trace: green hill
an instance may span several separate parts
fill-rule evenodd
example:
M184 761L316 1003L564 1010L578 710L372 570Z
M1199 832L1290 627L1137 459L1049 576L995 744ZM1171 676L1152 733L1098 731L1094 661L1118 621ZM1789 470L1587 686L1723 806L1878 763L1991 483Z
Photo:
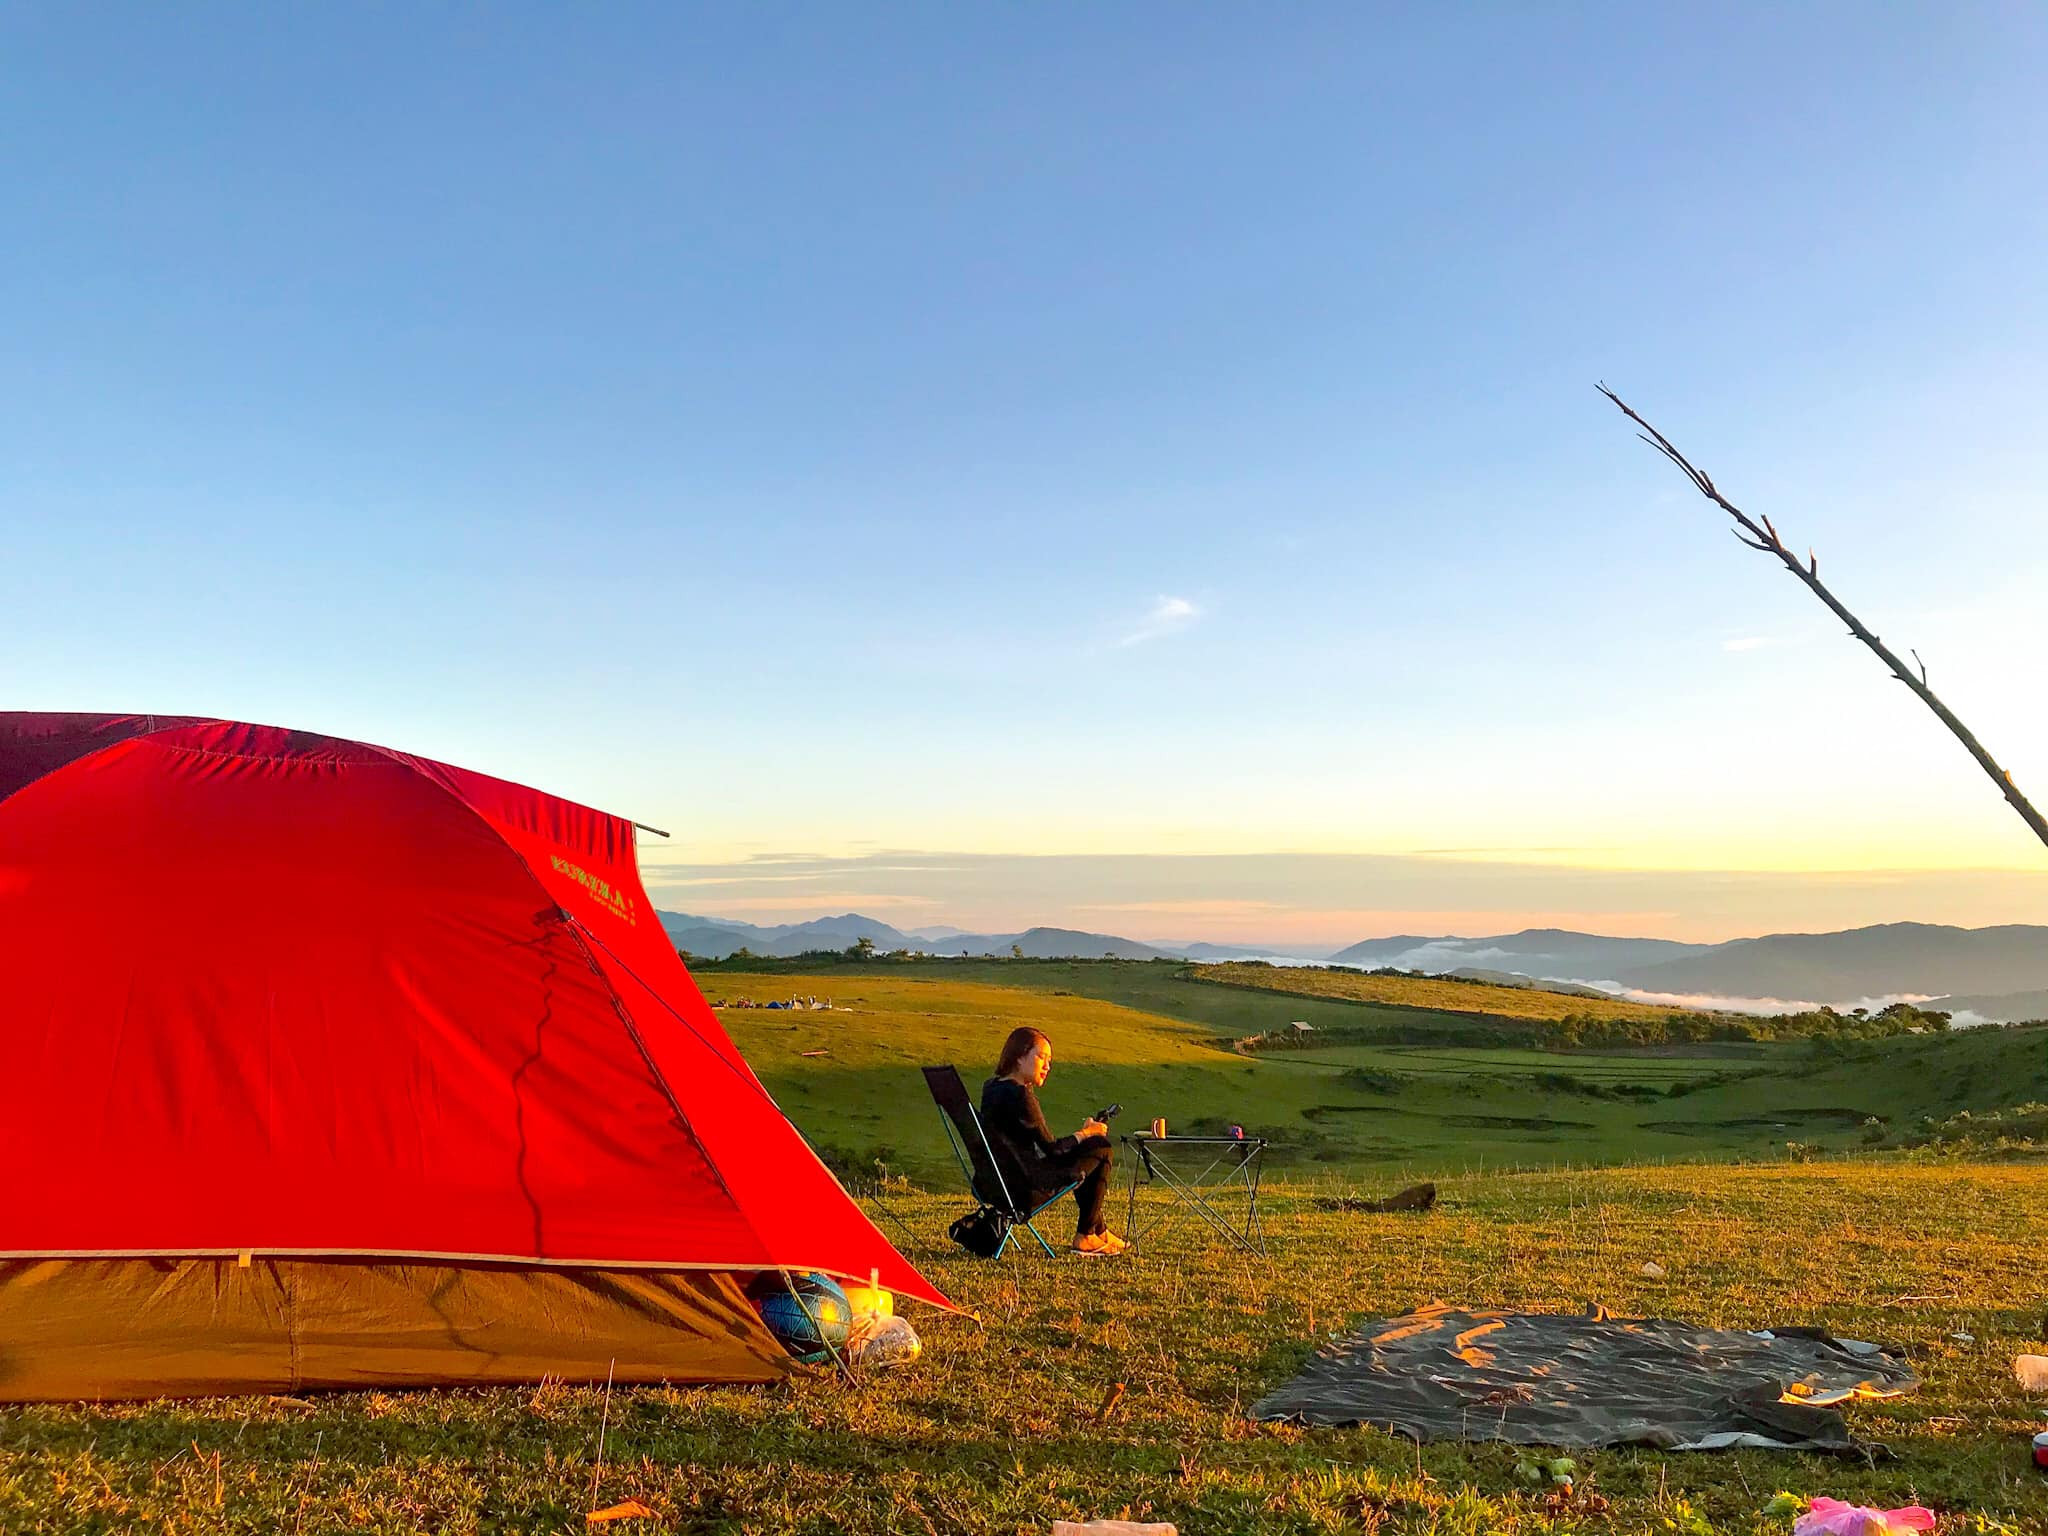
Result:
M1458 1042L1442 1015L1386 1008L1372 1010L1394 1039L1246 1056L1229 1048L1245 1019L1178 1016L1165 1010L1188 1000L1249 998L1298 1014L1305 1000L1179 983L1165 966L1076 967L1102 984L1154 1002L1146 1009L1057 987L1000 986L955 975L953 967L900 967L886 974L715 973L701 978L714 1001L830 993L833 1012L724 1008L720 1017L794 1122L841 1168L858 1173L880 1161L925 1183L954 1177L944 1132L915 1068L950 1061L977 1092L1007 1032L1023 1023L1042 1029L1055 1042L1055 1068L1043 1094L1049 1119L1064 1130L1112 1100L1126 1105L1119 1133L1163 1116L1177 1129L1214 1131L1234 1122L1275 1142L1274 1162L1428 1176L1487 1168L1785 1156L1788 1145L1851 1152L1897 1136L1920 1120L2048 1098L2048 1029L1983 1030L1882 1040L1568 1051Z
M1579 988L1568 994L1527 985L1504 985L1486 980L1447 976L1385 975L1330 969L1233 963L1196 966L1190 974L1196 981L1297 995L1517 1020L1556 1021L1571 1015L1638 1021L1658 1020L1684 1010L1617 999Z

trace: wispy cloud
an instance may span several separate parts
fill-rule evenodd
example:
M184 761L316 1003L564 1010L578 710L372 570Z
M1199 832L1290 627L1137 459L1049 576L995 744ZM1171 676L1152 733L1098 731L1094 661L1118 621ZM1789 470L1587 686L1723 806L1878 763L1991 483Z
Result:
M1118 646L1131 646L1159 639L1186 629L1203 616L1203 610L1189 598L1161 594L1146 614L1117 640Z
M776 918L790 914L821 916L856 910L871 914L876 910L925 908L936 905L936 897L846 888L801 895L779 896L721 895L719 916L750 920L761 915ZM656 884L648 888L659 904L670 886Z
M640 867L647 882L678 886L800 883L842 878L845 868L857 866L871 873L943 874L957 872L957 866L942 861L929 863L890 863L863 856L819 856L808 861L813 865L809 870L778 873L760 873L749 864L709 865L696 862L669 864L643 859Z
M1526 856L1548 858L1559 855L1576 855L1611 852L1612 848L1602 845L1511 845L1420 848L1404 851L1416 857L1475 858L1510 861Z
M830 878L833 872L821 871L811 873L766 875L758 874L677 877L663 874L657 868L644 870L650 885L658 880L664 888L683 888L692 887L781 883L808 883Z
M1282 903L1258 900L1212 899L1163 899L1146 901L1076 903L1074 910L1081 911L1187 914L1223 916L1260 915L1291 910Z

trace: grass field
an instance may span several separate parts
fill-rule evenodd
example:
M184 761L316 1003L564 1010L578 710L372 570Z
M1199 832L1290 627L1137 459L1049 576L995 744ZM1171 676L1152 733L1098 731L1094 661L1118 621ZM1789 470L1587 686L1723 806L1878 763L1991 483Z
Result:
M2048 1497L2025 1452L2045 1406L2022 1398L2007 1369L2012 1353L2042 1348L2048 1190L2036 1174L2011 1168L1843 1165L1754 1168L1687 1167L1475 1177L1447 1182L1439 1210L1421 1216L1330 1215L1312 1209L1308 1197L1352 1182L1284 1183L1270 1199L1271 1262L1242 1260L1187 1238L1125 1261L972 1261L925 1235L905 1246L982 1324L920 1311L925 1359L851 1388L824 1373L775 1389L622 1389L610 1405L599 1503L637 1497L657 1513L620 1532L1043 1533L1054 1518L1116 1515L1175 1520L1189 1536L1217 1533L1785 1533L1790 1521L1755 1514L1777 1488L1889 1505L1922 1500L1945 1512L1944 1531L2048 1531ZM1415 1446L1374 1430L1304 1430L1248 1423L1240 1410L1295 1370L1314 1340L1364 1314L1390 1314L1434 1299L1570 1310L1596 1299L1618 1309L1731 1327L1805 1322L1904 1345L1927 1383L1919 1397L1849 1408L1854 1429L1896 1455L1873 1463L1750 1451L1717 1456L1595 1451L1577 1459L1610 1508L1604 1515L1550 1515L1515 1483L1515 1451L1495 1445ZM263 1400L0 1410L0 1530L212 1533L568 1532L583 1529L604 1402L600 1389L323 1394L301 1405ZM920 1234L936 1234L959 1204L936 1196L897 1196L891 1212ZM1094 1413L1115 1382L1128 1394L1105 1424ZM1660 1282L1638 1272L1653 1257L1670 1270Z
M1265 1058L1275 1065L1355 1067L1434 1077L1494 1076L1526 1079L1565 1076L1592 1084L1645 1086L1668 1090L1674 1084L1696 1082L1715 1075L1771 1070L1767 1052L1754 1048L1746 1054L1711 1054L1672 1050L1621 1053L1590 1051L1561 1056L1557 1051L1444 1047L1421 1045L1315 1047Z
M855 979L922 980L948 986L977 983L1047 995L1086 997L1201 1025L1211 1032L1234 1038L1283 1027L1296 1019L1330 1027L1381 1026L1406 1033L1424 1034L1454 1028L1462 1021L1444 1013L1416 1008L1287 995L1272 991L1216 986L1193 979L1189 965L1148 962L949 960L910 964L844 965L826 973L813 973L785 964L764 973L737 973L718 968L704 970L698 978L711 997L741 995L737 982L755 988L754 997L790 996L799 980L813 992L839 994Z
M1676 1011L1672 1007L1425 976L1381 975L1316 967L1279 967L1236 963L1195 966L1191 974L1195 980L1212 984L1351 1002L1521 1020L1556 1021L1571 1015L1601 1019L1658 1020Z
M942 1129L915 1067L950 1061L977 1087L1009 1029L1029 1023L1054 1039L1057 1065L1043 1095L1049 1117L1063 1130L1112 1100L1127 1106L1119 1130L1162 1116L1186 1130L1238 1123L1275 1141L1280 1165L1362 1167L1388 1179L1497 1168L1715 1157L1784 1157L1788 1143L1846 1151L1918 1117L2038 1098L2048 1077L2048 1031L2007 1031L1861 1042L1834 1052L1806 1044L1670 1047L1635 1053L1481 1049L1437 1045L1445 1015L1379 1008L1409 1043L1239 1055L1226 1048L1253 1007L1259 1028L1303 1000L1176 979L1164 966L1017 967L1038 986L1001 986L966 978L956 966L813 975L724 973L704 978L713 999L832 995L833 1013L726 1009L720 1015L783 1108L843 1166L867 1165L881 1148L890 1167L924 1182L944 1182L952 1165ZM1222 1018L1208 1010L1218 998L1232 1005ZM1079 995L1079 983L1120 999ZM1348 1016L1361 1005L1325 1003Z

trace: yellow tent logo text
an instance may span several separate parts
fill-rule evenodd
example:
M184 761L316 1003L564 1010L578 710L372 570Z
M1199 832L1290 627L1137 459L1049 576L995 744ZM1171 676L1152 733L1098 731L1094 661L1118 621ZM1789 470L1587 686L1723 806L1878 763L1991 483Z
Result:
M559 856L551 855L550 861L552 868L585 888L605 908L630 925L637 926L636 904L632 897L574 863Z

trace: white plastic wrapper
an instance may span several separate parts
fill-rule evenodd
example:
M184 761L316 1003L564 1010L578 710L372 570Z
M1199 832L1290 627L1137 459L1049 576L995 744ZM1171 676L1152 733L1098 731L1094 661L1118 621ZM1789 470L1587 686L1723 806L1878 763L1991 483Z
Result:
M920 1357L922 1346L917 1334L906 1318L869 1313L857 1318L847 1338L843 1353L855 1368L876 1368L908 1364Z

